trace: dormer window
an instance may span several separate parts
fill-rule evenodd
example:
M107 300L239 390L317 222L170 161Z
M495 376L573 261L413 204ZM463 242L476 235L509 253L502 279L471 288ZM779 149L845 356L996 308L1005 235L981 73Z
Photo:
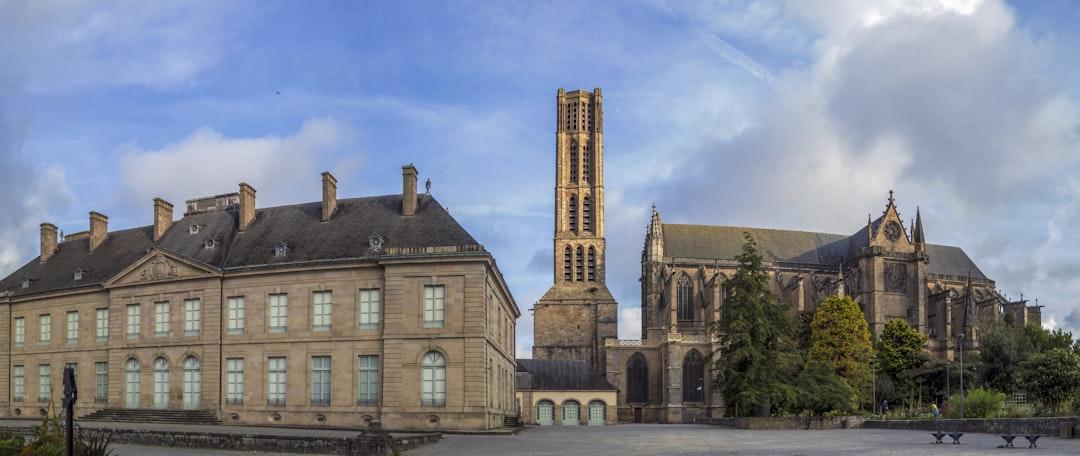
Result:
M204 249L210 250L216 248L218 244L218 239L211 237L204 240Z
M24 279L21 284L21 287L24 289L29 288L31 281L30 279Z
M283 257L287 255L289 247L285 242L280 242L275 245L274 255L278 257Z
M74 271L73 276L73 280L78 281L84 280L83 279L84 275L86 271L82 269L78 269Z
M385 240L382 236L378 234L374 234L368 238L369 242L369 249L374 252L378 252L382 250L384 240Z
M201 227L199 224L195 223L191 225L190 225L188 229L189 234L193 235L199 233Z

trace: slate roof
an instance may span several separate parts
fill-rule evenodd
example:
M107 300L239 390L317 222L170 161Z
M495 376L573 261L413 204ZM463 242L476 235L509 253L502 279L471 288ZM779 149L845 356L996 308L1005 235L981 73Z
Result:
M617 390L600 373L585 361L554 360L516 359L516 387L520 390L538 390L587 391L591 390L606 391Z
M853 235L845 235L802 231L724 226L675 224L663 224L664 250L665 257L732 260L741 252L744 241L743 233L748 232L754 237L760 251L767 261L798 263L835 267L856 257L867 244L866 226ZM929 273L965 277L970 273L972 278L988 279L964 251L959 247L927 244L928 267Z
M380 256L369 250L369 237L376 234L384 237L383 248L412 248L479 245L477 241L429 194L419 194L415 216L400 216L401 194L337 200L337 210L329 222L321 222L321 202L257 209L254 223L243 233L239 233L237 208L188 215L174 222L156 245L152 239L152 225L110 232L102 245L93 253L88 252L89 239L84 237L60 243L55 254L44 265L35 258L0 281L0 293L10 292L15 296L99 286L156 248L223 270L251 269L301 263L370 259ZM274 248L280 241L290 246L286 257L274 257ZM218 239L214 249L203 248L208 237ZM75 281L73 272L78 269L86 270L83 280ZM191 224L200 224L198 234L188 234ZM23 279L32 279L29 288L22 288Z

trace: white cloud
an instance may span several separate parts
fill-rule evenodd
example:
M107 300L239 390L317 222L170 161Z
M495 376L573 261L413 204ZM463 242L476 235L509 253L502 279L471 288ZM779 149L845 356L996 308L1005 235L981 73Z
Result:
M641 307L623 307L619 309L618 322L619 339L640 339L642 326L641 315Z
M286 137L270 136L254 138L230 138L210 129L200 129L178 143L165 146L159 149L145 149L131 144L122 149L121 176L130 191L131 200L147 204L153 197L161 197L177 205L188 199L237 191L238 182L247 182L256 188L260 206L311 200L311 195L319 195L318 171L313 168L323 154L337 150L347 144L351 136L349 128L333 119L325 118L307 120L296 133Z

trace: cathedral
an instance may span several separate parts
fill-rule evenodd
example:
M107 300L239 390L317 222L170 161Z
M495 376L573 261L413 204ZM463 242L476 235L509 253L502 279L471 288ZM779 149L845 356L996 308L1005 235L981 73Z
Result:
M666 224L654 207L645 235L641 261L641 340L617 339L617 304L604 283L603 115L600 90L565 92L560 88L557 97L555 220L553 269L554 284L535 306L534 359L585 360L617 388L617 421L626 422L690 423L724 415L722 396L712 390L711 355L717 348L708 326L719 319L725 301L724 282L734 274L745 233L752 235L766 260L772 291L795 312L810 312L829 295L847 294L860 304L872 332L879 334L888 320L903 319L928 337L927 351L935 358L951 360L962 350L978 349L977 321L1009 315L1015 325L1041 324L1041 307L1006 298L961 248L928 243L918 207L912 220L905 224L891 191L880 216L870 218L851 235L732 226Z

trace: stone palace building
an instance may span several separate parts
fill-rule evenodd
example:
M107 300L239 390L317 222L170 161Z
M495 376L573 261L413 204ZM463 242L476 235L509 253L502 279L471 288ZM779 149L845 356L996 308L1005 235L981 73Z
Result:
M502 426L505 416L514 415L515 325L520 312L493 258L430 194L416 194L417 170L411 165L403 167L403 192L392 195L337 200L337 179L323 172L321 202L257 209L254 188L242 182L237 193L188 201L185 215L175 222L171 203L155 199L152 225L109 232L105 215L91 211L89 231L70 234L59 243L55 225L41 224L39 256L0 281L0 333L10 337L0 339L1 416L39 416L60 403L64 366L75 367L80 389L76 416L102 410L138 411L148 409L206 411L227 423L356 426L378 419L388 428L485 429Z
M849 235L745 227L665 224L654 208L645 236L641 262L641 340L617 339L617 304L604 283L603 115L600 90L568 92L560 89L557 95L555 212L553 286L535 305L533 357L537 360L581 360L601 372L618 391L617 419L621 422L693 422L724 414L724 403L712 390L711 357L717 348L707 327L720 318L725 299L724 282L733 275L746 233L752 234L766 260L773 292L796 312L814 311L816 304L829 295L845 293L853 297L863 309L871 330L878 334L890 319L903 319L929 337L928 350L936 358L953 359L962 343L966 349L978 348L977 320L1011 314L1016 325L1041 323L1040 307L1006 299L961 248L927 243L919 210L911 223L903 222L891 192L881 215ZM556 402L521 404L521 408L537 412L530 422L554 422L547 416L565 410ZM532 398L557 397L559 391L541 392L530 386ZM533 363L533 369L557 370Z

